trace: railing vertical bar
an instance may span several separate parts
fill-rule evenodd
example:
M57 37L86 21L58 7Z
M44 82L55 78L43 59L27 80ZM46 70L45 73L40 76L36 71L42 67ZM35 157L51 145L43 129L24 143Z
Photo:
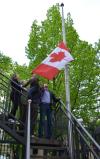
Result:
M28 110L27 123L27 136L26 139L27 137L26 146L26 159L30 159L30 109L32 100L29 99L28 102Z

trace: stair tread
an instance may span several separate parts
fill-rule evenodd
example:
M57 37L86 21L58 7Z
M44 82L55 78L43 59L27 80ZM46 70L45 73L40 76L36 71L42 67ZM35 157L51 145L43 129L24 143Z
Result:
M31 145L33 142L36 146L37 144L40 145L44 145L55 146L59 146L64 145L62 143L54 139L38 138L39 137L31 137Z
M36 159L34 158L39 159L66 159L66 156L41 156L35 155L31 155L31 159L32 158Z
M42 146L36 145L38 146L33 146L32 148L44 150L57 150L62 151L62 150L66 151L67 149L66 145L65 147L59 146L60 147L56 146L58 147L52 146Z

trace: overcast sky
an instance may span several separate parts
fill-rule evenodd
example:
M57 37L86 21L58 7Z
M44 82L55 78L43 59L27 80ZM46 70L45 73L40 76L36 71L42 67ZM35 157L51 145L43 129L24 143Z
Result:
M88 41L88 42L94 44L92 43L97 42L100 37L100 0L0 0L0 51L1 51L7 56L11 57L13 61L17 61L19 64L23 64L28 62L28 61L25 55L25 46L27 46L27 44L32 23L35 19L40 22L40 21L45 19L47 11L51 6L56 4L57 3L61 4L62 1L64 4L64 15L65 19L67 17L67 13L70 12L73 20L74 22L74 26L78 33L80 37L80 39Z

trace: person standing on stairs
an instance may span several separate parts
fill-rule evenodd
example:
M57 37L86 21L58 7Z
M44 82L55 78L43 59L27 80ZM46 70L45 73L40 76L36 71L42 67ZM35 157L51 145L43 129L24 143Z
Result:
M10 113L8 117L12 119L12 118L16 116L16 113L18 109L18 106L20 106L20 102L21 92L21 84L19 78L17 74L13 74L13 76L12 76L10 81L11 87L10 99L12 102L12 108Z
M41 88L41 96L40 111L40 116L39 131L39 136L40 138L43 137L43 133L46 129L46 134L44 133L46 138L49 139L52 137L52 124L51 120L52 112L51 106L56 104L56 102L59 102L59 98L56 98L54 94L50 91L49 91L47 83L46 85L45 83L43 88ZM47 123L46 125L48 126L45 126L45 116L47 119Z
M21 100L20 104L21 102L20 109L20 119L24 124L26 121L27 110L28 100L28 92L27 88L23 87L22 88ZM22 87L24 85L25 81L22 81Z
M31 99L32 100L31 107L31 135L35 135L34 134L36 123L37 118L38 114L38 109L40 101L40 89L39 80L36 75L37 74L32 74L32 78L27 81L26 84L23 85L23 87L25 87L29 85L30 85L30 87L28 91L28 99Z

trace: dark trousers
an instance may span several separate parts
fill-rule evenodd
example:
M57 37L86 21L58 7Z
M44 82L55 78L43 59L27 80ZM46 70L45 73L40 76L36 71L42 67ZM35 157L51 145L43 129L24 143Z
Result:
M50 139L52 135L52 130L51 132L52 127L51 120L51 111L50 104L46 103L41 103L40 106L40 116L39 131L39 137L43 137L43 131L46 131L45 137L49 139ZM45 122L45 118L47 118L47 123Z
M20 109L20 119L24 124L26 122L27 110L28 104L21 104Z
M35 134L35 129L37 125L37 121L38 111L38 106L39 104L33 102L31 103L30 112L30 134L33 135ZM22 122L26 124L27 127L28 117L28 104L26 105L22 105L23 109L24 108L22 112L22 119L21 117Z
M38 103L36 103L32 102L31 104L31 108L30 117L31 115L30 119L31 117L30 122L30 128L31 134L32 136L35 132L35 130L37 123L38 109Z
M15 118L16 112L18 109L19 104L20 106L20 95L18 94L19 95L15 95L14 98L11 99L12 103L12 108L10 114L14 116Z

